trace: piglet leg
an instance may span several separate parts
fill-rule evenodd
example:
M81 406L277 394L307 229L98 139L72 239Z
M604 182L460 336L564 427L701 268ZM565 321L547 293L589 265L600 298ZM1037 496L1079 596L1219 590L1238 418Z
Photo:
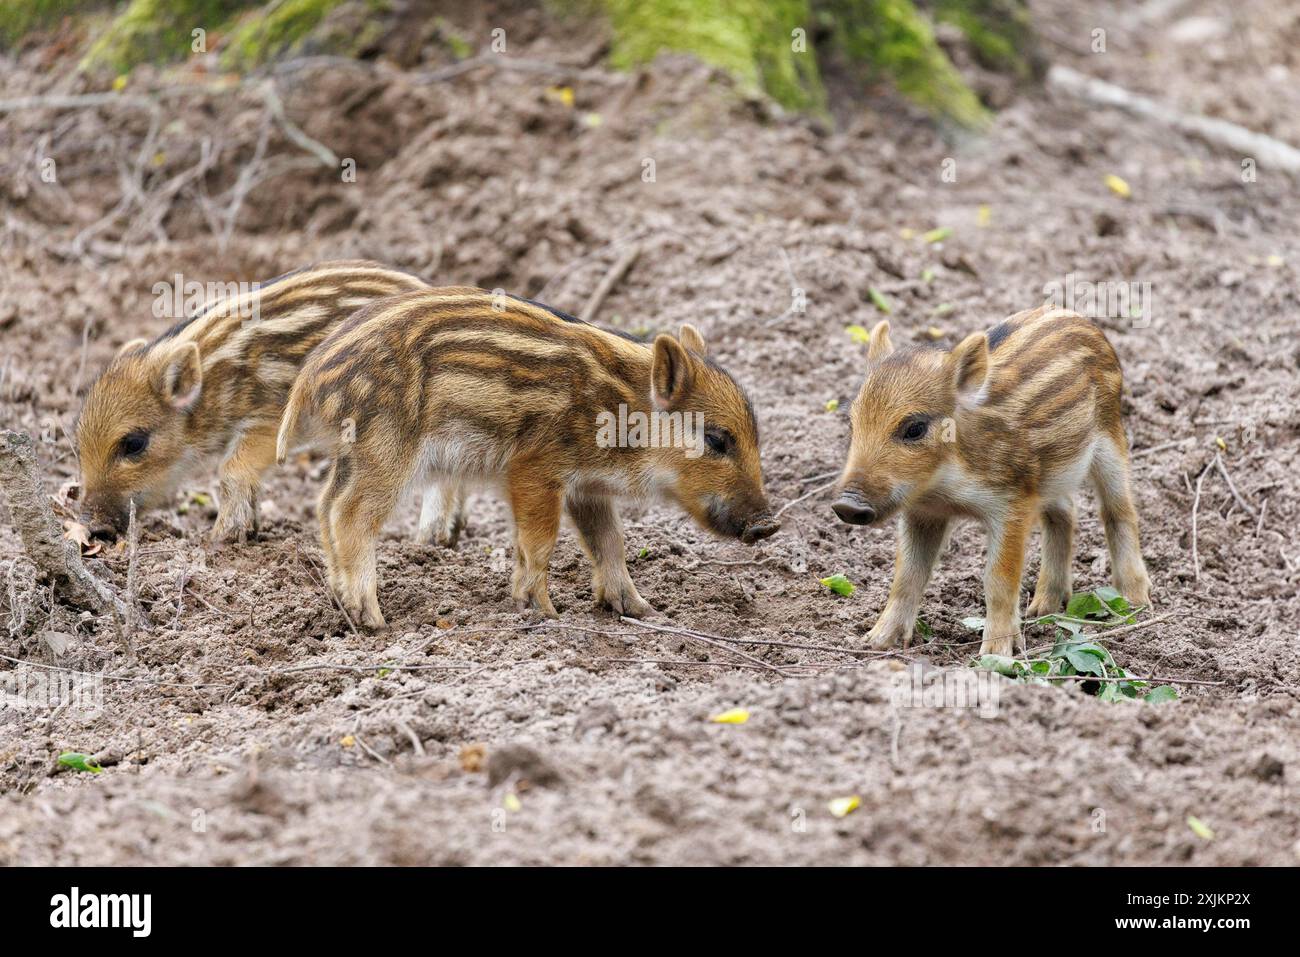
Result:
M1020 638L1019 598L1027 541L1036 519L1038 504L1033 498L1010 503L1000 521L991 522L988 557L984 579L986 599L986 618L980 654L1011 655Z
M947 538L949 523L947 519L924 517L905 514L900 522L894 577L889 598L882 614L868 636L870 647L879 650L887 650L901 644L905 649L909 644L924 592Z
M518 611L525 612L532 606L551 619L559 617L549 597L548 584L548 568L559 530L562 495L561 489L539 480L537 464L522 466L516 464L511 470L507 484L516 530L516 560L512 586L512 592Z
M566 499L566 509L579 534L580 541L593 566L593 592L596 602L621 615L642 617L653 610L641 597L632 581L626 565L624 539L620 521L611 499L606 496L571 496Z

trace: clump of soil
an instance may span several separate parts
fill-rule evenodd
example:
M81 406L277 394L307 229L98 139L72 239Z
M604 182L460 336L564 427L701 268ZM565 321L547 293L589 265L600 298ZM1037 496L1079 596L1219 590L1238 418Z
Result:
M960 619L982 613L983 534L959 529L922 609L934 638L895 658L856 654L888 593L895 533L839 524L817 493L788 509L782 533L756 550L714 540L665 504L626 507L629 566L658 623L767 644L721 645L621 622L593 609L587 562L566 531L551 566L559 625L520 620L509 603L510 529L502 502L477 497L458 550L411 544L415 508L404 510L380 546L380 595L390 630L353 631L321 588L312 511L320 463L298 462L269 476L261 540L216 551L205 543L214 481L192 483L173 510L146 517L139 589L156 625L124 646L112 622L74 613L34 586L12 530L0 525L0 648L6 692L50 666L106 674L97 708L0 707L0 863L1164 863L1295 864L1300 854L1297 551L1297 218L1295 185L1266 170L1247 184L1235 158L1124 116L1032 91L1006 105L986 139L950 144L908 110L861 109L835 132L738 95L726 77L687 58L665 57L638 74L598 66L599 37L557 36L530 20L518 56L570 65L559 76L488 66L438 79L439 64L303 64L278 81L287 115L309 136L357 164L353 183L293 142L255 89L177 92L165 124L125 107L12 113L1 143L0 418L41 437L50 494L77 475L69 434L86 385L122 342L165 327L151 312L155 281L266 279L310 260L363 255L413 269L438 282L506 288L575 312L631 242L641 255L601 308L600 322L639 333L698 325L716 357L747 385L762 424L768 490L778 504L798 499L840 466L864 355L844 327L873 324L887 302L896 337L952 344L1070 282L1145 282L1151 318L1100 317L1124 363L1136 494L1161 623L1115 637L1110 651L1132 675L1190 679L1176 704L1102 703L1076 690L996 683L996 711L918 706L905 692L918 669L964 668L975 646ZM1057 49L1060 60L1139 91L1297 141L1291 97L1268 77L1289 67L1295 18L1261 1L1244 4L1249 45L1223 43L1211 72L1194 45L1158 42L1163 27L1120 18L1106 57ZM1080 501L1076 588L1108 582L1095 502ZM71 92L31 54L1 65L7 90ZM1048 3L1035 12L1063 35L1088 37L1091 7ZM55 759L64 750L107 756L102 775L60 770ZM126 556L108 548L90 562L122 586ZM817 579L842 572L859 585L852 597L834 596ZM852 794L861 807L836 818L827 803ZM751 714L742 725L708 720L736 706ZM1242 500L1210 469L1219 453ZM39 158L57 159L57 182L41 180ZM1213 841L1188 829L1189 813L1213 827ZM1107 190L1108 173L1128 181L1130 199Z

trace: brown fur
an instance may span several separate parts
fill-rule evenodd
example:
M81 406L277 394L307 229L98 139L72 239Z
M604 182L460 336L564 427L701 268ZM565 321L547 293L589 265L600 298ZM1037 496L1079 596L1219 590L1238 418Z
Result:
M1116 354L1100 328L1081 316L1044 307L1015 315L988 333L971 334L950 352L924 348L893 350L887 321L873 329L868 351L869 372L851 411L852 441L834 509L844 521L868 525L902 512L895 576L887 606L869 637L874 648L909 642L922 595L954 518L979 519L989 530L990 550L985 576L986 622L981 653L1009 654L1019 633L1019 591L1027 540L1036 522L1043 522L1043 562L1028 614L1034 618L1060 610L1070 594L1075 490L1086 477L1098 488L1116 588L1134 603L1149 603L1149 581L1138 543L1137 518L1129 489L1127 440L1119 413L1122 377Z
M242 536L257 526L256 494L262 474L274 459L276 430L290 386L308 352L357 308L387 296L427 287L421 279L368 261L325 262L291 273L260 287L256 319L239 310L246 297L226 300L177 325L149 344L140 339L126 344L88 392L77 426L85 519L98 534L122 532L131 500L141 508L165 506L178 486L214 459L220 462L219 514L213 534L218 539ZM125 454L124 440L133 433L149 437L147 447L139 454Z
M649 346L527 301L458 287L403 295L363 310L338 329L310 356L293 388L281 428L278 454L282 460L296 442L332 447L335 459L318 504L321 538L333 586L349 611L369 627L382 625L375 579L375 540L404 491L432 478L461 495L466 482L499 483L514 510L516 553L513 594L521 610L531 605L550 617L556 614L547 590L547 569L563 512L567 512L593 565L595 598L618 612L639 615L649 610L628 575L614 497L662 494L681 505L704 527L751 542L776 531L763 490L756 424L744 393L726 373L706 359L704 340L688 325L677 338L661 335ZM680 447L602 447L598 440L598 416L621 405L631 411L698 412L722 449L691 457Z

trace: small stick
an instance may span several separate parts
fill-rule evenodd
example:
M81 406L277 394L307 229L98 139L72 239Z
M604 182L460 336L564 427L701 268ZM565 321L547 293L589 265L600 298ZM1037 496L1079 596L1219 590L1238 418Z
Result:
M800 503L831 488L835 483L835 479L815 488L782 506L773 516L774 520L778 518L786 511L795 505Z
M3 430L0 434L0 486L9 502L12 523L19 533L28 556L41 575L54 583L67 600L80 607L86 607L102 613L111 611L124 618L127 607L110 586L94 576L82 562L78 544L63 537L62 530L41 487L33 441L28 433Z
M813 482L836 478L840 474L838 470L810 476L799 479L798 484L803 485Z
M136 630L136 619L138 608L137 584L138 574L138 550L139 530L135 503L132 499L129 506L128 533L128 558L126 578L126 603L127 609L124 623L126 652L129 659L132 655L132 643Z
M1046 681L1065 680L1108 682L1117 682L1128 681L1158 684L1179 684L1205 686L1225 686L1230 682L1167 677L1141 677L1137 676L1115 677L1105 677L1090 675L1038 675Z
M742 662L724 661L696 661L684 659L641 658L621 657L606 657L598 660L615 663L650 664L665 666L706 667L719 667L755 670L765 670L757 666Z
M1033 647L1024 652L1026 656L1040 651L1049 650L1059 643L1064 643L1068 644L1077 641L1089 641L1137 631L1167 620L1181 613L1169 612L1144 621L1099 632L1087 634L1081 634L1056 642Z
M1195 441L1195 439L1189 437L1168 442L1134 451L1130 452L1130 459L1135 459L1185 445Z
M584 322L592 322L604 301L615 286L629 270L640 255L640 244L633 241L609 269L582 309L579 315Z
M358 630L338 597L323 576L318 575L319 568L313 559L305 555L295 544L296 550L300 560L310 564L308 571L313 580L326 592L343 617L354 637L361 638Z
M394 728L408 737L412 744L414 753L420 757L424 757L426 752L419 738L413 730L406 724L400 721L393 721Z
M1267 508L1270 500L1266 498L1261 507L1255 532L1255 537L1258 537L1262 530Z
M287 117L283 103L275 87L274 79L262 86L262 96L270 112L288 139L296 145L315 156L323 166L337 170L341 164L335 153L323 144L309 136Z
M1258 517L1260 513L1241 496L1226 467L1219 453L1215 453L1214 463L1221 476L1223 477L1237 503L1243 507L1252 517Z
M695 639L711 646L738 656L744 659L753 665L769 670L785 677L785 673L782 669L763 660L738 649L731 648L714 636L690 630L645 622L626 616L620 616L620 620L628 624L645 628L663 633L672 634Z
M1195 493L1192 512L1192 554L1194 565L1194 578L1199 582L1200 574L1198 547L1198 515L1203 481L1212 464L1208 462L1199 475L1195 487Z

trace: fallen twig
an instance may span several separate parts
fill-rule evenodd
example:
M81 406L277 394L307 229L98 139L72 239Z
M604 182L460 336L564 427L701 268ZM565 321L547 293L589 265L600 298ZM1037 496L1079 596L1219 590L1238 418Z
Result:
M1188 437L1137 450L1131 452L1130 459L1134 459L1143 457L1192 443L1196 439Z
M42 489L38 473L33 441L28 433L3 430L0 434L0 487L9 503L13 523L20 535L29 558L43 577L51 581L67 600L78 606L101 612L113 611L124 620L128 612L127 606L108 585L92 575L82 562L78 545L66 539Z
M607 272L582 309L579 316L584 322L592 322L604 301L615 286L629 270L640 255L640 243L633 242L624 251Z
M1207 463L1200 473L1196 482L1192 512L1192 525L1191 534L1192 554L1194 566L1194 579L1199 581L1200 575L1198 544L1198 517L1203 481L1205 476L1213 463Z
M1274 138L1220 119L1179 112L1168 106L1057 64L1051 67L1047 76L1048 84L1094 104L1120 108L1134 115L1159 122L1242 156L1253 158L1263 167L1279 169L1300 176L1300 150Z
M800 503L829 489L836 484L836 480L832 480L809 491L785 504L773 515L773 520L777 519L786 511L795 505Z
M779 667L738 649L730 647L716 636L688 629L646 622L627 616L620 616L620 620L628 624L664 633L693 639L738 656L754 665L786 677L786 673Z
M1227 484L1236 502L1252 516L1258 518L1259 511L1243 499L1229 474L1220 454L1216 452L1214 462L1217 469Z

